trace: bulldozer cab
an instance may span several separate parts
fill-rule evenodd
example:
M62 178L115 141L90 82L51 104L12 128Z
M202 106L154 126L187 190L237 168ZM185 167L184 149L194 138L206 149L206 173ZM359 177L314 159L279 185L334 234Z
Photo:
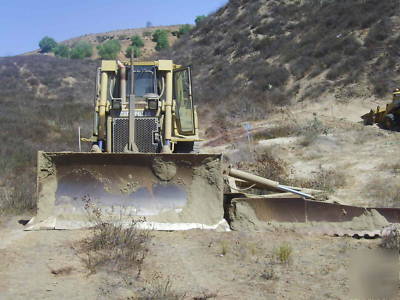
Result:
M191 72L191 67L184 67L174 64L172 60L157 60L159 61L133 62L103 61L99 69L97 81L98 85L95 102L93 136L91 140L100 151L111 153L129 151L145 153L188 153L194 150L194 142L199 141L196 109L193 103Z

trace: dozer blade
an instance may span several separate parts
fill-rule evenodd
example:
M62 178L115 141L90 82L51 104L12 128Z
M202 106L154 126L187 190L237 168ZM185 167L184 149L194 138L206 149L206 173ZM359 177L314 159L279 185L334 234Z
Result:
M127 221L143 217L147 225L154 229L171 230L198 228L215 228L223 219L223 185L221 155L217 154L154 154L132 153L78 153L68 152L54 153L38 152L38 171L37 178L38 208L37 215L29 224L29 230L42 229L69 229L89 226L87 208L88 202L98 208L108 216L121 217Z
M274 226L282 227L286 226L291 229L296 228L296 230L310 234L322 234L334 236L344 236L373 237L381 235L381 230L390 223L400 223L400 208L385 208L361 207L308 200L300 197L280 198L245 198L239 196L232 195L231 200L225 205L229 207L227 217L233 230L254 230L258 231L270 228Z

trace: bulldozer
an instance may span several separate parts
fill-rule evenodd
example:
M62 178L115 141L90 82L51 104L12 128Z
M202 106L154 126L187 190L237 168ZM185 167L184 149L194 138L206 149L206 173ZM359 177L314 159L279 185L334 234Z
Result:
M92 137L80 139L89 144L89 152L38 152L37 163L37 215L28 223L27 230L53 229L71 229L91 226L86 210L89 202L108 215L128 223L137 218L144 218L141 227L157 230L217 229L224 230L238 229L245 219L249 223L262 222L266 224L273 221L302 223L327 221L332 222L344 222L361 215L369 209L315 201L312 192L301 188L288 186L235 168L226 163L222 154L197 153L196 143L200 142L197 112L193 100L191 68L175 64L172 60L161 60L145 62L103 60L97 72ZM395 209L379 209L392 222L400 223L400 211ZM249 193L254 189L260 189L268 193Z
M391 95L393 95L392 102L386 105L386 106L383 110L378 106L375 110L371 109L369 113L362 115L361 118L363 119L364 125L369 125L378 124L379 127L390 130L395 130L399 128L400 122L400 89L396 88Z

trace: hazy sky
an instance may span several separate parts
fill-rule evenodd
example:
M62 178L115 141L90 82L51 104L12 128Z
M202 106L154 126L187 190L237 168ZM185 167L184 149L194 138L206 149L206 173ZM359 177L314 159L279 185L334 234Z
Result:
M153 25L170 25L188 23L194 23L195 16L211 13L229 1L227 0L146 0L140 1L132 0L13 0L0 0L0 56L10 56L37 49L39 40L46 35L53 37L57 42L84 34L95 33L127 28L144 27L149 20Z

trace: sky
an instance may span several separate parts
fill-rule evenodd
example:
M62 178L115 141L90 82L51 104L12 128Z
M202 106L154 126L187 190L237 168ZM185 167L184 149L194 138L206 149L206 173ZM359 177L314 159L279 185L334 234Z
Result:
M38 43L42 37L47 36L53 37L58 42L85 34L105 32L120 29L145 27L147 22L151 22L153 26L161 25L192 24L196 16L212 13L229 1L226 0L103 0L0 0L0 56L11 56L38 49Z

